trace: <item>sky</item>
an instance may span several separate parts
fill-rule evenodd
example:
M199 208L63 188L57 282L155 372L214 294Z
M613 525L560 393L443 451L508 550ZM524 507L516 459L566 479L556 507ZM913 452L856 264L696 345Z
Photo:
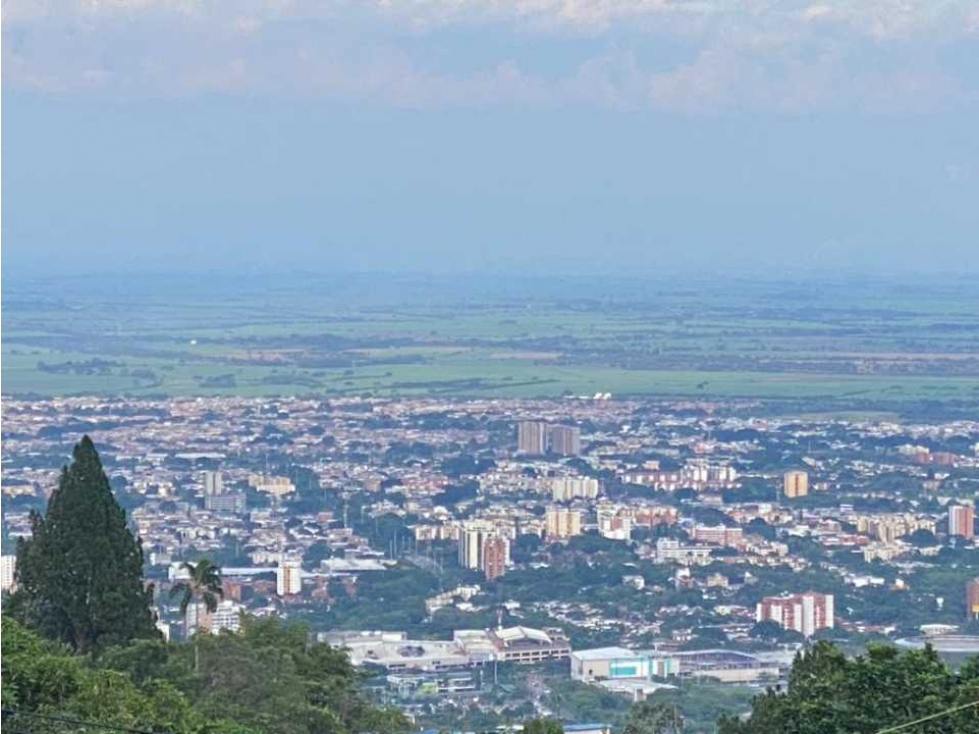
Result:
M972 0L304 0L5 0L2 7L3 255L9 273L180 270L465 273L788 276L863 273L907 275L979 273L979 2Z

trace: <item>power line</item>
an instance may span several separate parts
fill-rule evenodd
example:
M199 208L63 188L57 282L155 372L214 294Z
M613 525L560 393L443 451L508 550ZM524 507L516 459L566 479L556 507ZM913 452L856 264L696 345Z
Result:
M961 705L921 718L895 726L879 730L876 734L891 734L915 725L939 718L973 707L979 706L979 700Z
M81 719L75 717L52 714L44 714L33 712L24 712L10 708L3 708L2 712L5 728L9 721L10 725L27 725L27 729L31 729L30 724L32 720L42 720L93 728L133 734L162 734L157 732L120 725Z

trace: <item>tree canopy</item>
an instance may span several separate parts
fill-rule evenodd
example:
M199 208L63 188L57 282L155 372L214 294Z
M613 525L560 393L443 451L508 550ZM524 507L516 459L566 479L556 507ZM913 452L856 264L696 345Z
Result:
M14 617L52 639L63 641L77 651L86 652L109 644L158 635L151 612L152 590L143 583L143 555L141 546L127 527L124 511L115 500L97 452L90 438L86 436L74 447L72 463L62 469L57 488L52 493L44 516L32 512L32 538L19 541L17 552L17 590L12 596L8 609Z
M919 734L979 734L979 712L976 707L956 710L965 704L979 701L979 658L973 657L957 671L950 669L931 648L902 652L891 646L871 645L865 655L849 658L829 642L820 641L797 656L789 675L787 690L771 689L753 700L750 719L722 718L719 727L720 734L781 734L786 731L801 734L870 734L935 715L940 715L909 730Z

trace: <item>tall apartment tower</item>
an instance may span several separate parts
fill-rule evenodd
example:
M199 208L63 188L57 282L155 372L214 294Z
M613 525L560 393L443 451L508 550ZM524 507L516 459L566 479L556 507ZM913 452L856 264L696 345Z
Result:
M550 432L551 450L556 454L564 456L576 456L581 453L580 428L572 426L556 425L551 427Z
M787 498L795 498L807 496L809 489L809 477L807 472L799 470L793 470L784 473L783 478L783 496Z
M969 505L953 505L948 507L948 514L949 536L961 536L966 539L972 539L975 535L974 529L975 515L974 508Z
M486 579L491 580L505 574L509 555L509 544L507 538L497 535L487 537L483 542L482 551L482 562L481 567Z
M276 570L276 591L278 596L288 596L300 594L302 590L301 567L299 561L287 560L281 560Z
M966 603L967 617L970 619L979 619L979 576L966 583Z
M526 454L539 455L545 454L547 450L547 423L536 421L522 421L518 423L518 452Z
M548 539L570 538L581 534L581 526L582 520L580 511L566 508L552 507L547 509L545 519L545 525L546 535Z
M214 496L224 494L223 476L220 471L204 471L204 492L205 496Z
M760 622L768 620L773 621L785 629L797 631L806 637L811 637L818 629L834 627L834 596L813 592L808 592L801 594L772 597L765 597L756 605L756 621Z
M509 560L509 542L492 523L481 520L472 520L465 523L460 532L458 555L459 564L464 568L482 571L489 580L504 574Z

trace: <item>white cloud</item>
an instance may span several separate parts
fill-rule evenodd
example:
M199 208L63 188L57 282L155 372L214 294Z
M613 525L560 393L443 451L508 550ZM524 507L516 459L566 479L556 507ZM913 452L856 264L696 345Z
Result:
M979 17L972 3L949 0L784 0L338 0L6 0L3 4L3 82L12 86L61 93L183 95L207 92L358 99L405 106L470 105L591 105L625 109L647 107L700 112L739 108L759 108L794 112L820 108L925 109L976 101L975 88L938 64L934 49L976 33ZM550 54L562 60L555 70L539 61ZM490 42L478 49L480 36L517 42Z

